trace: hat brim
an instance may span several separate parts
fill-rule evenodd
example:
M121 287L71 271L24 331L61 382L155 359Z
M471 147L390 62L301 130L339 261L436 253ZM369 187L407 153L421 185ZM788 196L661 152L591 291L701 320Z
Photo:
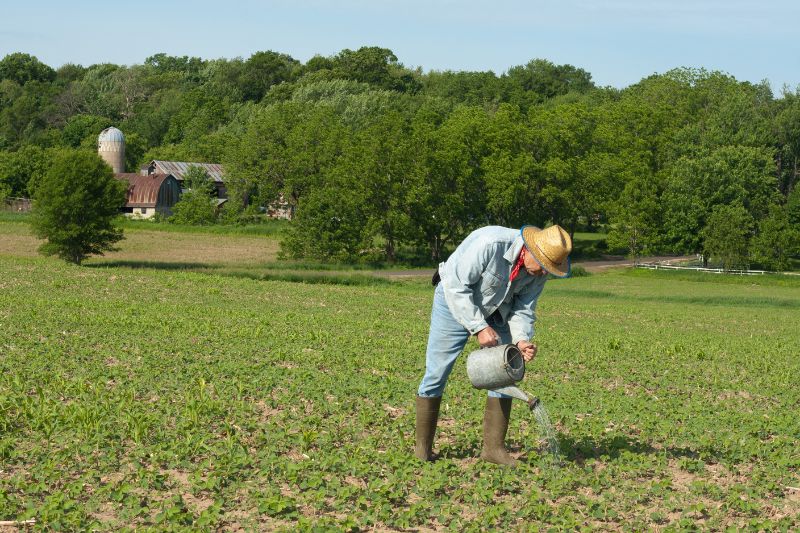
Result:
M520 233L523 239L523 242L526 248L540 266L548 273L558 278L566 278L570 276L571 270L571 261L568 255L566 260L558 264L550 260L540 251L531 238L529 243L529 237L543 230L535 226L527 225L521 228Z

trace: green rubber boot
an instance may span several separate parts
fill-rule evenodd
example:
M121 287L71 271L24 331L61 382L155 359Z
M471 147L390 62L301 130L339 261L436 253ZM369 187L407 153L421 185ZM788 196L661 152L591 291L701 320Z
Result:
M441 397L424 397L416 396L416 437L415 456L423 461L433 461L439 457L432 450L434 437L438 420Z
M505 448L505 438L509 424L512 398L501 398L487 397L483 426L484 432L483 449L481 455L482 459L492 463L510 466L515 466L518 462L509 455Z

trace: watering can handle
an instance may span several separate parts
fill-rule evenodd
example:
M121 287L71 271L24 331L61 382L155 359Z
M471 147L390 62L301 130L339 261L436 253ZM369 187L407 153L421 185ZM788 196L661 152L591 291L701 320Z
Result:
M503 364L504 368L508 368L510 366L510 362L519 357L522 357L522 352L514 344L514 348L516 353L507 361ZM523 366L524 364L524 357L523 359Z

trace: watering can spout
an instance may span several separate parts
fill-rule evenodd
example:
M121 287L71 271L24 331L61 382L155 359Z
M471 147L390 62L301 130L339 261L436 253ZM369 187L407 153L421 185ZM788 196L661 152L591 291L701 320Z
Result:
M537 397L530 396L523 391L518 388L514 386L509 386L496 389L492 391L502 394L516 398L521 400L527 403L529 408L532 410L536 408L540 401Z

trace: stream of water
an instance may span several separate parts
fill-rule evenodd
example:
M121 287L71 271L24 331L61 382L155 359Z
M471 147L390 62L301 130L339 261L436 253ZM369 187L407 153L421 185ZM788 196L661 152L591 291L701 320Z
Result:
M546 449L549 463L553 466L558 467L561 463L561 458L559 446L555 430L552 425L547 411L540 400L532 410L535 419L540 428L540 432L546 443Z

